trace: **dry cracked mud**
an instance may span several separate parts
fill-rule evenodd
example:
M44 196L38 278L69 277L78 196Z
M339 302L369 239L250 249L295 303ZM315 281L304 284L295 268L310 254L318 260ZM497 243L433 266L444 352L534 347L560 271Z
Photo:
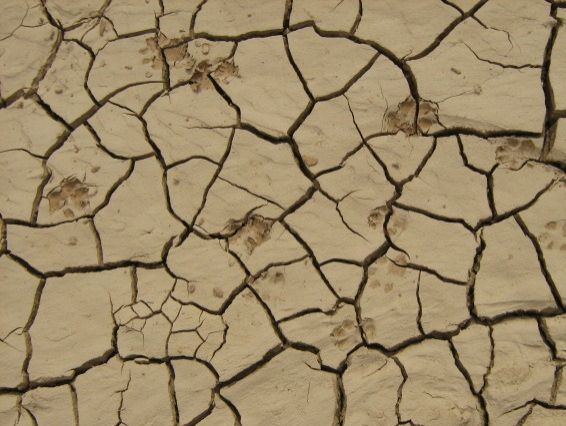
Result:
M0 7L0 426L213 426L566 425L566 0L2 0Z

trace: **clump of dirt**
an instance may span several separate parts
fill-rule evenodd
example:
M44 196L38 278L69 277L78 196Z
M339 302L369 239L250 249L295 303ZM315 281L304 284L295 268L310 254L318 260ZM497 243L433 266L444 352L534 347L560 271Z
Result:
M313 167L317 165L318 163L318 159L314 157L308 155L304 155L302 156L303 160L308 167Z

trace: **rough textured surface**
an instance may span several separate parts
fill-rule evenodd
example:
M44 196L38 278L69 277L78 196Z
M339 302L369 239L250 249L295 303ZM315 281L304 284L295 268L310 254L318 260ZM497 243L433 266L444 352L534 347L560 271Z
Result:
M566 422L566 0L5 0L0 2L0 426L370 426L559 426Z

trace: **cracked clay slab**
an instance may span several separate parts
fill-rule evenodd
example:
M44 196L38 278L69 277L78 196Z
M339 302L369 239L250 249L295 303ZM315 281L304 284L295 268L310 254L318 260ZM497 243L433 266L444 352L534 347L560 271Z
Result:
M566 420L566 0L0 0L0 426L563 426Z

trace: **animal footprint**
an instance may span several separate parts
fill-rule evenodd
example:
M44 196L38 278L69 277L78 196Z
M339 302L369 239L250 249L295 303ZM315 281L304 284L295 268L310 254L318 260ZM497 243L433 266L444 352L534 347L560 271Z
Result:
M507 165L510 169L518 169L528 160L538 158L539 152L532 140L526 139L508 138L501 142L496 149L496 162Z
M146 47L138 52L145 56L142 60L142 63L151 63L151 68L157 70L161 70L163 66L163 61L160 46L164 38L163 36L159 37L161 38L153 37L146 38Z
M357 325L355 321L349 319L343 321L337 326L333 329L330 336L333 340L334 345L341 349L347 348L356 343L357 339L356 332L357 334Z
M364 318L362 321L361 326L367 338L371 339L375 337L376 331L375 321L371 318Z
M406 229L407 223L407 218L403 215L396 214L391 217L391 219L388 228L388 233L393 236L400 234L400 233Z
M542 247L549 250L555 250L566 251L566 243L563 242L566 237L566 220L561 220L559 221L551 221L545 224L545 231L541 233L538 237L538 239Z
M398 104L396 109L387 111L384 118L384 127L386 132L394 132L401 131L408 135L415 135L415 130L414 121L416 113L416 101L411 97L405 98L405 100ZM438 107L433 103L427 101L419 102L419 111L417 125L421 132L426 133L435 125L439 125L438 118Z
M233 78L238 78L240 77L239 73L239 69L237 65L235 65L233 61L222 61L218 67L213 73L213 76L221 80L222 82L227 83Z
M184 71L188 77L189 84L195 93L214 88L209 75L226 84L230 82L233 78L239 78L239 70L232 59L229 59L232 51L226 51L222 46L226 42L211 42L200 40L196 40L186 43L181 42L179 39L168 39L161 35L157 43L154 38L148 39L148 45L151 50L155 52L159 52L158 48L162 48L164 53L165 58L170 68L179 69ZM161 55L156 55L154 60L158 62Z
M418 126L421 131L426 134L431 130L434 126L439 124L438 117L438 107L436 104L429 102L425 101L420 103L419 109Z
M89 199L93 197L97 192L91 193L93 186L80 180L74 176L70 176L63 179L58 186L52 189L46 196L49 202L49 210L51 214L63 209L63 214L70 219L87 212L91 209Z
M389 209L385 206L380 206L380 207L373 209L369 215L367 220L370 228L374 229L378 228L382 226L386 215Z
M255 215L250 217L246 223L236 232L234 236L230 238L230 244L235 245L243 245L248 255L251 255L256 248L269 239L272 225L272 222L260 216Z

